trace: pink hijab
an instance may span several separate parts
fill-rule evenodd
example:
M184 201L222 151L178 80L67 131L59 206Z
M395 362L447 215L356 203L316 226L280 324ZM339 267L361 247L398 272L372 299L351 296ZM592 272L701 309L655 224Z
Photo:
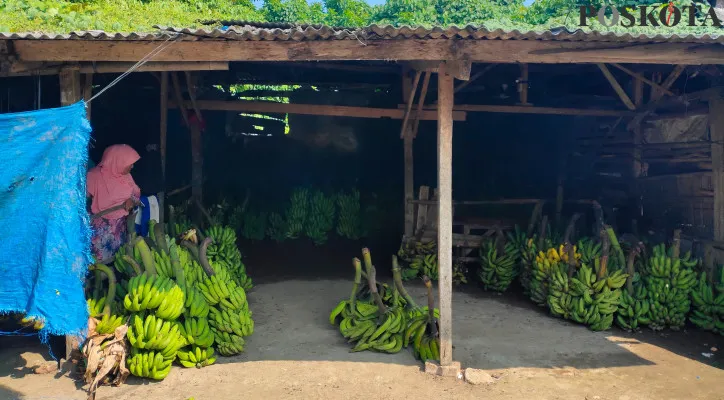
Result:
M109 146L104 152L102 158L97 166L88 171L87 178L87 194L92 196L91 212L94 214L121 204L131 197L138 199L140 195L140 189L135 183L130 173L126 173L127 168L140 159L139 154L130 146L123 144ZM129 214L124 208L104 215L104 219L111 220L124 217Z

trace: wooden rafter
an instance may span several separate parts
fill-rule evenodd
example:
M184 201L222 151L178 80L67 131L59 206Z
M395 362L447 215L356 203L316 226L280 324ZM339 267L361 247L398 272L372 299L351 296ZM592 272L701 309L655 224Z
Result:
M668 90L684 71L687 68L683 65L676 65L673 70L661 84L661 89ZM656 100L662 97L661 91L657 90L649 102L657 101Z
M404 109L397 109L362 107L340 106L309 104L290 104L271 102L241 101L207 100L197 100L198 107L202 110L233 111L259 113L268 113L314 115L366 118L381 118L404 119ZM438 114L433 110L425 110L418 116L424 120L436 120ZM454 121L465 121L466 113L462 111L453 111L453 117ZM187 101L184 105L188 110L193 108L192 103ZM178 101L169 104L169 108L178 108Z
M601 71L610 84L621 100L626 106L630 110L635 110L636 107L624 90L610 71L604 63L599 63L598 66Z
M620 70L628 74L638 80L645 83L670 96L674 96L674 93L662 86L648 79L644 76L629 69L619 64L615 63L609 64Z
M351 40L304 41L232 41L212 40L175 42L166 50L156 55L152 61L240 61L381 60L452 60L464 57L471 62L505 63L610 63L671 64L672 60L683 65L724 64L724 47L718 44L684 43L648 43L571 42L527 40L458 40L436 39L407 39L403 40L369 40L364 44ZM20 61L88 61L137 62L158 47L158 43L153 41L75 40L12 40L14 52Z
M455 111L474 112L508 113L519 114L535 114L558 115L602 116L605 117L632 117L637 115L635 111L619 110L593 109L561 108L555 107L522 106L518 105L493 105L471 104L455 104ZM422 107L426 110L433 110L437 107L432 104ZM405 108L404 103L397 108Z
M134 62L102 62L92 63L88 62L71 64L40 62L13 62L3 76L57 75L60 70L69 66L79 69L80 74L105 73L122 73L127 71L133 66ZM229 66L228 62L149 62L137 68L134 72L186 71L188 70L199 71L215 71L228 70Z

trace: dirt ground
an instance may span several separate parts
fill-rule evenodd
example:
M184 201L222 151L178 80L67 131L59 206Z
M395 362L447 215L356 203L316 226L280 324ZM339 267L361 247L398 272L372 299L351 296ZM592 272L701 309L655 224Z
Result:
M175 368L163 382L150 382L133 378L120 388L103 387L99 390L97 399L219 399L234 398L269 399L418 399L427 396L443 399L576 399L599 400L724 399L724 372L718 366L721 351L712 352L711 348L724 344L720 337L699 332L658 334L648 332L630 335L617 330L599 333L552 318L514 297L483 294L473 288L454 294L454 358L465 366L485 370L497 380L491 384L474 386L452 378L435 377L424 374L408 349L392 356L368 352L351 353L340 335L328 322L328 312L338 300L347 296L351 286L348 280L289 280L259 284L249 296L257 328L244 353L237 357L220 359L218 364L200 370ZM68 376L34 375L29 368L40 361L43 348L28 339L11 339L3 336L0 340L0 399L85 399L85 393ZM413 286L410 291L422 300L423 287ZM710 359L701 353L714 353Z

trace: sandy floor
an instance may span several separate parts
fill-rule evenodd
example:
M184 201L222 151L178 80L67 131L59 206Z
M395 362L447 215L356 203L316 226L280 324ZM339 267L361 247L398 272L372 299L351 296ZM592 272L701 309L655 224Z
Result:
M329 309L340 299L347 296L350 286L349 281L307 281L295 280L258 285L250 298L257 329L243 356L222 359L218 364L201 370L174 369L166 380L154 383L133 379L120 388L105 387L99 390L98 399L216 399L238 398L265 399L404 399L432 395L442 399L616 399L620 400L675 399L724 399L724 372L715 365L721 357L705 358L700 354L724 343L720 337L693 333L627 335L619 331L597 333L547 316L525 304L471 290L454 295L455 359L470 367L484 369L498 379L496 383L485 386L473 386L456 380L426 376L408 350L390 356L367 352L350 354L340 335L327 321ZM29 368L40 360L37 346L26 341L0 346L0 399L85 399L85 394L70 378L29 374ZM418 286L410 290L420 299L423 292ZM8 338L0 338L0 343L10 343Z

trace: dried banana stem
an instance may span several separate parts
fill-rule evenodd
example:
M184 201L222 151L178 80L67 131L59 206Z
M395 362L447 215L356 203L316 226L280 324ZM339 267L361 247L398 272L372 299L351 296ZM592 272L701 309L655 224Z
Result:
M418 307L411 296L409 294L403 284L401 277L401 272L398 261L397 256L393 254L392 259L392 266L393 280L395 285L397 289L406 301L409 307L414 309Z
M200 264L208 276L212 276L216 274L215 273L208 260L206 253L208 246L213 242L213 238L207 237L201 243L199 247L199 260Z

